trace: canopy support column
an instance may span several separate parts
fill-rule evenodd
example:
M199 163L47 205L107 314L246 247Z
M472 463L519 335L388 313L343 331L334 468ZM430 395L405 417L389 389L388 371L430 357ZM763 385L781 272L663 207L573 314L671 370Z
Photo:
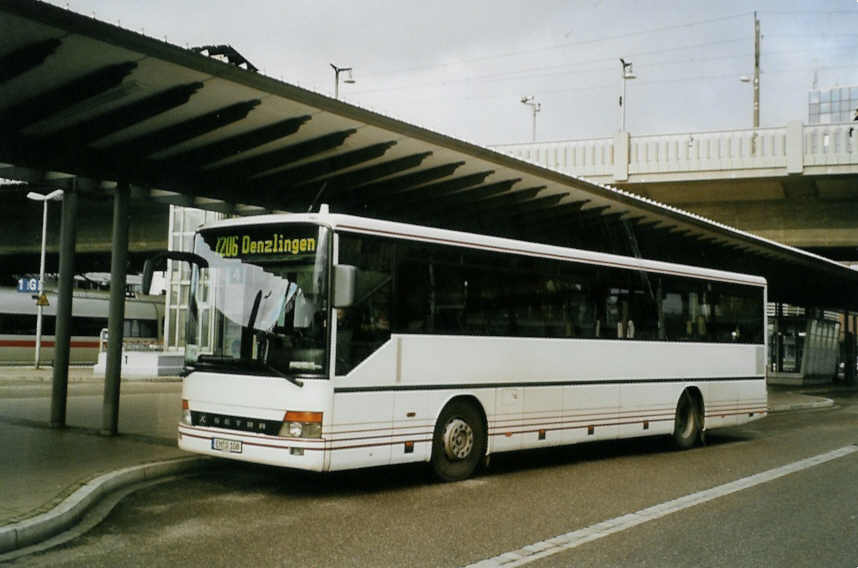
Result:
M75 266L75 253L77 233L78 207L78 194L76 181L73 180L70 188L65 190L62 205L61 236L59 266L59 285L57 299L56 325L50 424L52 428L64 428L66 424L66 417L68 386L68 370L70 354L70 340L72 328L72 309Z
M845 343L845 354L844 383L851 385L856 384L856 360L858 360L858 355L856 347L856 314L846 310L844 339Z
M120 183L115 190L114 197L111 262L110 299L109 311L107 356L103 400L101 434L110 436L118 434L119 403L125 303L125 295L127 268L129 215L128 214L129 188L128 183Z

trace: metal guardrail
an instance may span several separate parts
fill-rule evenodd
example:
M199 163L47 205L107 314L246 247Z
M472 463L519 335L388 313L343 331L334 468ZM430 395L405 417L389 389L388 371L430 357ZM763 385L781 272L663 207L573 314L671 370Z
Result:
M858 173L858 122L806 126L794 120L784 127L634 136L620 131L614 138L517 144L494 146L497 150L534 163L581 177L595 178L599 181L658 181L659 177L670 179L698 179L765 176L810 173L830 173L833 167L840 173Z

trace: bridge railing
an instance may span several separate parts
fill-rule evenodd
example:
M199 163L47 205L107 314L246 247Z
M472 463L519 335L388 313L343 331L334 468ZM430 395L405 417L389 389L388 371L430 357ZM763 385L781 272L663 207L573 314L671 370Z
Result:
M764 167L784 167L786 158L786 128L768 128L755 131L738 131L706 132L661 136L646 136L630 137L629 173L659 173L667 171L701 171Z
M613 170L614 158L614 140L609 137L589 140L566 141L516 144L497 146L495 149L524 160L555 169L574 173L580 176L604 175Z
M858 122L833 124L804 126L804 165L830 165L855 164L858 159Z
M501 145L494 149L528 161L583 177L600 178L617 181L634 180L634 176L646 176L648 181L654 176L678 176L688 179L703 177L771 175L801 174L805 168L821 166L853 166L858 173L858 123L846 123L806 126L794 120L783 127L635 136L620 132L614 138Z

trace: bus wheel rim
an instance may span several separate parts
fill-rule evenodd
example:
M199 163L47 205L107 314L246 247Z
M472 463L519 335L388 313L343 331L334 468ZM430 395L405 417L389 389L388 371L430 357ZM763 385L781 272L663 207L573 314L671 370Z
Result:
M468 423L458 417L449 421L446 426L443 439L445 453L450 460L463 460L469 456L474 444L474 432Z

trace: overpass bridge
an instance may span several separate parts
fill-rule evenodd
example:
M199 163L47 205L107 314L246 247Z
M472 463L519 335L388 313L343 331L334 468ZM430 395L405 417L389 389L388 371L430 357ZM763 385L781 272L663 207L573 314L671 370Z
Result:
M788 245L807 248L846 260L858 260L858 144L858 123L807 125L793 121L782 127L682 133L661 135L633 135L623 131L610 138L501 145L493 147L509 155L602 184L608 184L663 202Z

